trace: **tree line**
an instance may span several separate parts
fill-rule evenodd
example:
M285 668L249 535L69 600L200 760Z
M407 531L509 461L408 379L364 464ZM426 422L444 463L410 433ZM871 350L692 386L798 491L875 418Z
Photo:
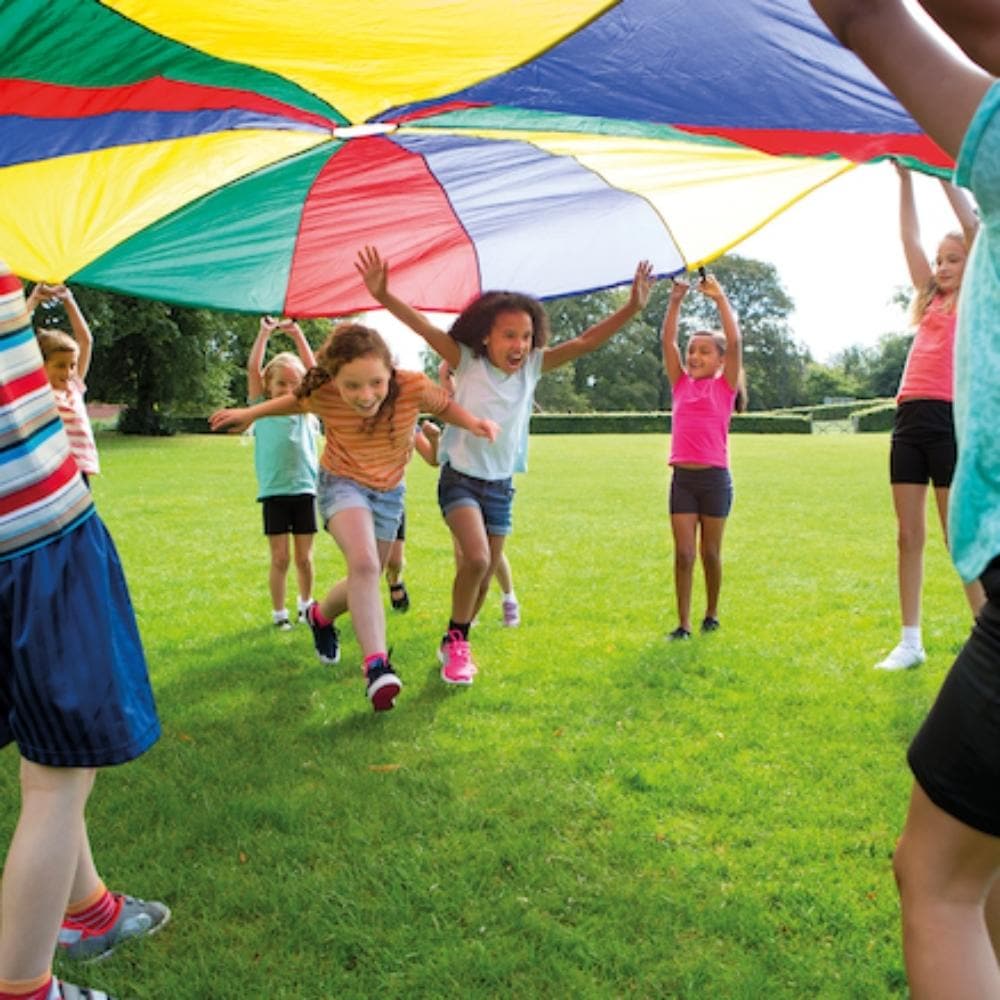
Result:
M125 405L118 429L139 434L170 433L172 416L204 414L218 406L246 401L245 363L258 328L258 317L188 308L76 286L73 291L90 324L96 342L88 382L88 399ZM879 398L895 394L913 335L903 332L887 332L875 347L854 346L822 364L794 339L787 321L794 307L772 264L731 254L711 265L740 319L751 411L819 404L832 398ZM660 326L669 294L669 280L656 284L646 309L598 351L551 372L539 385L535 401L547 412L654 411L670 410L670 388L663 371ZM627 292L611 290L547 301L553 344L574 336L619 306ZM681 329L682 339L695 328L713 328L718 324L711 302L694 293L686 300ZM301 324L312 345L319 345L330 327L327 320L305 320ZM69 329L61 308L41 309L35 323ZM271 350L291 349L278 336ZM427 358L427 371L436 375L437 361ZM908 325L901 309L900 327ZM902 292L896 298L905 306Z

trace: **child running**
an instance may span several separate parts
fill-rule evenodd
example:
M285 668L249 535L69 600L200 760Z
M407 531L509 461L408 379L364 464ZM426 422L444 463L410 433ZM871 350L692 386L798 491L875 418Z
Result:
M258 501L262 504L263 528L270 550L269 586L272 603L272 621L282 632L291 629L286 603L286 579L290 561L289 538L291 534L298 587L298 622L304 622L306 610L312 602L314 537L316 533L315 501L317 469L316 427L314 418L305 413L261 418L254 425L256 478L258 485ZM315 365L313 353L299 325L292 320L280 320L266 316L261 318L257 337L252 347L247 366L248 394L250 405L295 392L308 370ZM287 352L277 353L265 366L263 362L269 338L277 332L286 333L295 343L298 355Z
M438 491L440 508L457 544L458 566L452 590L452 612L439 652L442 679L448 684L470 685L477 671L471 656L468 633L512 529L513 474L517 466L518 451L526 433L537 383L542 374L598 348L647 304L653 279L651 267L645 260L637 266L627 304L576 338L546 349L549 324L539 300L514 292L488 292L475 299L460 315L447 334L388 290L389 265L371 245L360 252L355 265L373 298L423 338L456 375L456 399L464 406L489 415L503 429L492 448L486 448L474 436L452 427L445 428L440 444L441 470Z
M89 326L70 289L64 285L37 283L28 297L27 306L30 312L40 303L45 304L60 303L64 307L73 335L69 335L55 328L39 328L36 333L44 362L46 375L55 395L58 411L66 430L73 456L83 476L84 482L89 484L89 478L100 472L98 453L90 421L85 407L86 381L92 355L93 339Z
M942 186L960 224L962 232L950 232L940 241L933 266L922 248L911 174L904 166L897 164L900 182L900 224L902 245L916 294L912 315L917 327L899 387L890 450L890 476L893 504L897 521L897 582L902 625L899 643L875 667L882 670L895 671L915 667L926 659L921 636L921 595L926 527L926 496L929 483L933 484L936 504L943 531L947 539L948 498L957 456L953 417L953 357L958 299L968 253L979 223L965 194L944 180ZM974 581L964 587L974 618L985 600L980 582Z
M333 622L348 609L362 653L367 696L376 712L391 709L403 684L389 660L386 641L385 616L379 585L387 553L397 533L405 492L404 473L413 445L413 434L420 411L429 412L468 431L470 435L494 441L500 429L491 421L474 417L423 374L395 369L389 349L377 332L359 324L337 325L316 354L316 363L296 391L250 407L218 410L209 420L214 431L226 426L242 431L260 417L313 412L324 422L325 442L318 479L318 502L323 522L345 556L348 577L337 582L321 602L313 602L306 611L317 653L324 663L338 663L340 656L339 634Z
M733 499L733 486L729 469L728 432L732 411L745 408L740 330L735 316L719 282L709 273L696 287L717 305L723 332L695 331L688 340L685 366L678 344L680 306L689 288L688 282L675 278L662 328L662 346L665 369L672 389L671 449L669 463L673 469L669 505L674 546L674 577L679 624L668 636L671 641L691 638L691 601L694 566L700 548L706 591L706 610L700 627L703 634L719 630L718 605L722 579L721 547L724 529Z

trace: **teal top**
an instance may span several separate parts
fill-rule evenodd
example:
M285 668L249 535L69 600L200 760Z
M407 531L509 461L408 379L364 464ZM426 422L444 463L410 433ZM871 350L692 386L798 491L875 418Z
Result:
M308 414L264 417L253 422L253 433L255 440L255 468L258 486L258 501L273 496L315 495L318 465L315 418ZM262 398L251 402L261 402Z
M966 582L976 579L992 559L1000 554L1000 352L1000 113L1000 82L995 82L984 97L964 138L957 163L956 182L972 190L979 206L981 225L965 270L960 298L956 339L954 412L959 455L949 500L949 533L952 556L959 574Z

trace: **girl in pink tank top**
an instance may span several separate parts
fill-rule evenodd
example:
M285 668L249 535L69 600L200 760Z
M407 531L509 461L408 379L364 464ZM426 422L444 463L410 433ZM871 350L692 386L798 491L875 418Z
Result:
M700 280L697 289L717 304L723 332L696 331L689 340L684 360L678 345L680 305L689 288L686 281L675 279L663 324L662 339L664 366L673 391L670 462L673 472L670 494L670 513L674 547L674 574L679 626L668 635L671 640L689 639L692 633L690 612L694 565L700 547L706 590L706 610L700 627L703 634L719 629L718 605L722 576L721 549L723 532L732 501L732 483L729 471L728 432L732 410L745 408L740 331L737 320L721 287L712 274Z

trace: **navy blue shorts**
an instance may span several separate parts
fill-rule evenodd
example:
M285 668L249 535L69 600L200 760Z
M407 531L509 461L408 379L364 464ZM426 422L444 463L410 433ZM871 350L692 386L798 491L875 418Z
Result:
M446 464L442 466L438 486L438 500L443 516L447 517L451 510L464 506L475 507L481 511L488 536L509 536L512 532L512 505L515 492L511 478L499 480L486 480L466 475Z
M912 400L900 404L896 410L890 448L890 483L926 485L930 482L937 488L950 488L957 459L957 449L953 418L953 408L950 402L934 400Z
M0 562L0 747L15 740L23 757L40 765L71 767L98 767L123 763L140 755L158 739L160 729L134 614L115 546L99 517L94 514L73 531L17 558Z
M315 498L312 494L282 495L261 498L264 535L281 535L290 533L297 535L316 534L317 530L316 507Z
M969 637L948 674L927 717L909 747L908 761L919 786L939 808L968 826L995 837L1000 837L1000 558L996 558L984 571L981 580L988 598Z
M701 469L690 469L674 467L669 498L669 513L674 514L696 514L702 516L725 518L730 513L733 500L733 486L729 469L713 467Z

